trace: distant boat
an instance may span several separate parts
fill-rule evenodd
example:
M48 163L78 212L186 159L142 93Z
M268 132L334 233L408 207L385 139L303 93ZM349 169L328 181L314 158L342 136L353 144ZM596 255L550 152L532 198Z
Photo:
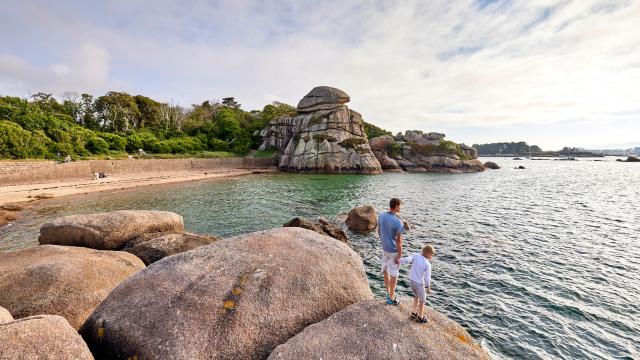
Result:
M576 158L572 156L559 156L561 157L556 160L572 161L576 161Z
M512 159L514 160L521 160L523 159L519 157L515 157L515 158Z

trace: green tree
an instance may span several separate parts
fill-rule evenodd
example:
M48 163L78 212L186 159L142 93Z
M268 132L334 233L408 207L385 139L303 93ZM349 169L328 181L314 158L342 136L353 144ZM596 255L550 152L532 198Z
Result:
M95 102L95 109L102 127L102 129L106 129L118 132L125 132L132 128L135 128L136 121L142 117L135 100L131 95L123 92L110 92L105 95L98 98Z

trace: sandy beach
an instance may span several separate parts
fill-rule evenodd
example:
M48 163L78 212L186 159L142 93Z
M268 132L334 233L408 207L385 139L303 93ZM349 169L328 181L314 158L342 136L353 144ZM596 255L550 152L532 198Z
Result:
M42 184L7 186L0 187L0 206L8 204L27 202L43 198L48 198L87 193L161 184L212 179L245 175L257 172L275 172L275 169L220 169L205 171L186 171L164 172L151 175L147 174L127 174L93 180L61 181Z

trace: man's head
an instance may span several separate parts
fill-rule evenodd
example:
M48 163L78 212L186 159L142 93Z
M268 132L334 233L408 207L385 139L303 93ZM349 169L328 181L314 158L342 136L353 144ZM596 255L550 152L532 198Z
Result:
M422 254L425 258L430 259L432 259L435 255L435 250L433 246L431 245L426 245L422 250Z
M397 198L392 198L390 201L390 211L396 213L400 212L400 210L401 200Z

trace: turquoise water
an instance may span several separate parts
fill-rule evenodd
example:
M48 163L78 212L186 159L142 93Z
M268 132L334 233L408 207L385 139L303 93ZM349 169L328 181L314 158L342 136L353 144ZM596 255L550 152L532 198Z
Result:
M153 209L173 211L182 214L187 228L193 231L225 236L280 226L294 216L339 218L355 205L370 204L383 211L391 197L397 196L405 201L401 215L415 226L405 238L405 247L412 252L426 243L433 243L438 251L433 263L433 294L428 297L429 304L463 325L490 353L499 358L619 358L623 359L640 358L640 243L640 164L590 161L517 161L494 158L504 169L475 174L387 174L376 176L274 174L249 176L233 179L186 183L87 196L54 199L19 223L0 229L0 251L30 246L37 243L37 231L42 222L58 215L124 209ZM379 271L379 241L376 236L349 233L352 247L363 257L373 292L380 296L383 287ZM400 283L400 293L411 295L404 268ZM513 169L518 165L526 166L525 170Z

